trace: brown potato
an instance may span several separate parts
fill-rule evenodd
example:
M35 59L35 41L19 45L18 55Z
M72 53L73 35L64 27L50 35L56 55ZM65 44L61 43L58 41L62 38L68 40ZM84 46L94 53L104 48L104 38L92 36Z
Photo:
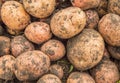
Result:
M2 20L5 24L6 25L7 25L10 30L16 31L20 31L24 29L28 24L30 20L30 16L26 13L22 5L23 4L18 3L20 2L14 1L7 1L2 5L1 12L1 16Z
M97 5L99 5L101 0L71 0L72 5L78 7L79 7L84 10L92 8L95 8L99 6Z
M99 33L93 29L84 29L79 35L72 38L68 40L67 45L67 56L69 60L73 65L76 69L81 70L85 70L89 69L93 67L99 63L103 56L104 50L104 43L103 39Z
M50 62L50 61L49 57L40 51L36 50L32 51L28 51L23 53L16 58L15 70L15 74L18 80L23 81L30 81L35 80L45 73L49 70Z
M33 16L39 18L44 18L50 16L53 11L54 10L56 5L56 1L54 0L23 0L23 4L27 12Z
M116 83L117 80L118 82L119 78L119 72L117 67L112 61L108 60L102 60L98 65L91 70L91 73L94 78L96 82L97 83Z
M34 50L34 45L27 40L24 36L16 36L12 39L11 44L11 50L12 54L16 57L20 55L22 53L28 51Z
M37 44L40 44L48 40L52 37L52 32L51 34L49 25L43 22L34 22L30 24L26 27L25 32L24 32L26 37L31 41Z
M60 79L56 76L52 74L45 74L47 75L43 75L37 82L38 83L62 83Z
M41 46L41 51L45 53L47 55L48 55L51 61L55 61L60 59L64 56L66 52L65 47L61 41L53 39L52 39L48 41Z
M82 31L86 24L86 16L84 12L84 10L83 12L80 8L74 7L69 7L65 9L63 9L61 10L56 13L55 14L52 18L50 23L51 29L54 35L58 37L63 39L67 39L72 37L76 35Z
M15 66L14 68L15 62L15 58L11 55L5 55L1 57L0 58L0 78L6 80L13 80L15 78L14 73Z
M101 18L101 20L99 22L98 27L99 31L103 37L105 41L109 44L113 46L120 46L120 26L119 28L120 24L120 16L119 16L115 14L110 13L108 14L107 14Z
M67 79L67 83L95 83L94 79L87 73L83 72L72 72Z

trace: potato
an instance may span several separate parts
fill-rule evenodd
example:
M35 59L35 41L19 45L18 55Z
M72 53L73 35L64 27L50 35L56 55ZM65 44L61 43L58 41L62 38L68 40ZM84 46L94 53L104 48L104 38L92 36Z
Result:
M101 18L101 20L99 22L98 27L99 31L103 37L106 42L110 45L115 46L120 46L120 26L119 28L120 24L120 16L119 16L115 14L110 13L108 14L107 14Z
M52 66L51 64L49 71L50 73L55 75L61 79L63 78L64 72L62 68L63 67L57 64L53 64Z
M56 5L56 1L54 0L23 0L23 3L24 7L28 13L35 17L40 18L44 18L50 16L53 11L54 10Z
M28 24L30 20L30 16L26 13L22 5L23 4L18 3L20 2L14 1L7 1L2 5L1 12L1 16L2 20L5 24L6 26L7 24L8 29L15 31L20 31L24 29Z
M16 36L12 39L11 44L11 50L12 54L16 57L23 53L24 52L34 50L34 45L27 40L24 36Z
M0 78L6 80L13 80L15 78L14 73L15 66L14 68L15 62L15 58L11 55L5 55L1 57L0 58Z
M52 39L48 41L42 45L40 49L41 49L41 51L45 53L47 55L48 55L51 61L55 61L60 59L64 56L66 52L65 47L61 41L54 39Z
M92 29L97 27L98 21L99 23L99 18L98 13L94 10L89 10L85 11L87 18L86 28L92 28Z
M120 15L120 1L118 0L109 0L108 3L108 12L114 13Z
M24 34L25 32L25 35L28 39L34 43L39 44L40 44L48 40L52 37L52 32L51 34L49 25L43 22L34 22L30 24L26 27Z
M94 79L87 73L83 72L72 72L67 79L67 83L95 83Z
M60 79L56 76L52 74L45 74L47 75L43 75L37 82L38 83L62 83Z
M67 39L72 37L76 35L82 31L86 24L86 16L84 12L84 10L83 12L80 8L74 7L69 7L65 9L63 9L54 14L54 16L52 18L50 23L51 29L54 35L58 37L63 39Z
M9 54L10 52L10 38L9 38L5 36L0 36L0 56Z
M93 67L99 63L103 56L104 50L104 43L103 39L99 33L93 29L84 29L79 35L72 38L68 40L67 45L67 56L69 60L73 65L76 69L81 70L81 71L89 69Z
M30 81L35 80L48 71L48 69L50 65L50 61L49 57L40 51L36 50L32 51L28 51L21 54L16 58L15 71L14 71L16 76L18 80L23 81Z
M94 78L96 82L97 83L116 83L117 80L118 82L119 78L119 72L117 67L112 61L108 60L102 60L98 65L91 70L91 73Z
M71 0L72 5L78 7L79 7L84 10L92 8L95 8L99 6L97 5L99 5L101 0Z

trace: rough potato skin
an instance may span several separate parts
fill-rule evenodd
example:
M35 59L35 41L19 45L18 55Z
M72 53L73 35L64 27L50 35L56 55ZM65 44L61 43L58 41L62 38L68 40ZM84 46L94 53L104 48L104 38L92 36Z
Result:
M95 83L94 79L88 74L84 72L72 72L69 76L67 80L67 83Z
M100 19L102 20L100 20L98 25L98 29L101 34L106 42L110 45L115 46L120 46L120 26L119 28L120 24L120 16L119 16L115 14L110 13L108 14L107 14Z
M91 73L94 78L96 82L97 83L116 83L117 80L118 82L119 78L119 72L117 67L112 61L108 60L102 60L98 65L91 70Z
M23 4L27 12L33 16L39 18L44 18L50 16L53 11L54 10L56 5L56 1L54 0L23 0Z
M84 10L92 8L95 8L99 6L97 5L99 5L101 0L71 0L72 5L78 7L79 7Z
M11 41L11 50L12 54L16 57L23 53L24 52L34 50L34 45L27 40L24 36L15 36Z
M51 29L54 35L58 37L63 39L67 39L72 37L76 35L82 31L86 24L86 16L84 12L84 10L83 12L80 8L76 7L69 7L65 9L63 9L54 14L54 16L52 18L50 23Z
M43 75L37 82L38 83L62 83L60 79L56 76L52 74L45 74L47 75Z
M41 51L45 53L47 55L48 55L51 61L55 61L60 59L64 56L66 52L65 47L61 41L54 39L52 39L48 41L41 46Z
M34 43L39 44L40 44L48 40L52 37L52 33L51 33L49 25L43 22L34 22L30 24L26 27L24 34L25 32L25 35L28 39Z
M15 74L18 80L23 81L30 81L35 80L48 71L49 65L50 67L50 61L49 57L42 52L37 50L33 50L35 51L28 51L23 53L16 58L15 70Z
M7 1L2 5L1 12L1 16L2 20L5 24L6 25L7 25L9 29L16 31L19 31L24 29L28 24L30 20L30 16L26 13L22 5L23 4L18 3L20 2L14 1Z
M0 78L6 80L13 80L15 76L14 77L14 72L15 66L14 68L15 62L15 58L11 55L5 55L1 57L0 58Z
M76 69L81 70L81 71L89 69L93 67L99 63L103 56L104 50L104 43L103 39L99 33L93 29L84 29L79 35L72 38L68 40L67 45L67 56L69 60L73 65Z

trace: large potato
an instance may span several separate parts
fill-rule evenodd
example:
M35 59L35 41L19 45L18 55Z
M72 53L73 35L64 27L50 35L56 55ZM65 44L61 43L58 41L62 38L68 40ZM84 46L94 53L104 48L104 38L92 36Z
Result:
M89 69L93 67L99 63L103 56L104 50L104 41L100 34L96 31L93 29L84 29L79 35L72 38L68 40L67 45L67 56L69 60L74 66L76 69L81 70L85 70Z
M110 13L108 14L107 14L101 18L101 20L99 22L98 27L99 31L107 43L113 46L120 46L120 16L119 16L115 14Z
M65 9L59 11L52 17L50 25L51 27L51 29L54 35L58 37L63 39L67 39L72 37L81 32L85 26L86 24L86 16L84 12L79 8L75 7L69 7Z
M50 16L54 9L55 9L56 1L54 0L23 0L23 4L27 12L33 16L39 18L44 18Z

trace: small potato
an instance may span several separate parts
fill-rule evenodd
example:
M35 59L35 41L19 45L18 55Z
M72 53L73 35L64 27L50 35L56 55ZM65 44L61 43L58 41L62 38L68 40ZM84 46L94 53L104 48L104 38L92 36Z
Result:
M50 62L50 61L49 57L40 51L36 50L32 51L28 51L23 53L16 58L15 71L14 71L16 76L18 80L23 81L30 81L38 79L38 78L49 70Z
M91 70L91 73L94 78L96 82L97 83L116 83L117 80L118 82L119 78L119 72L117 67L112 61L108 60L102 60L98 65Z
M62 42L54 39L52 39L48 41L42 45L41 50L43 52L47 55L48 55L51 61L55 61L60 59L64 56L66 52L65 47Z
M5 55L1 57L0 58L0 78L6 80L13 80L15 78L14 73L15 66L14 68L15 62L15 58L11 55Z
M97 5L99 5L101 0L71 0L72 5L78 7L79 7L84 10L92 8L95 8L99 6Z
M45 74L47 75L43 75L37 82L38 83L62 83L60 79L56 76L52 74Z
M22 53L28 51L34 50L34 45L27 40L24 36L16 36L12 39L11 44L11 50L12 54L16 57L20 55Z
M39 44L40 44L48 40L52 37L52 32L51 34L49 25L43 22L34 22L30 24L26 27L24 34L25 32L25 35L28 39L34 43Z
M104 43L103 39L99 33L93 29L84 29L80 34L68 40L67 45L67 56L69 60L73 65L76 69L81 70L81 71L89 69L93 67L99 63L103 56L104 50Z
M114 46L120 46L120 16L119 16L115 14L110 13L108 14L107 14L101 18L101 20L99 22L98 27L99 31L103 37L104 39L109 45Z
M56 5L56 1L54 0L23 0L23 3L24 7L28 13L35 17L40 18L44 18L50 16L53 11L54 10Z
M7 25L10 30L16 31L20 31L24 29L28 24L30 20L30 16L26 13L22 5L23 4L18 3L20 2L14 1L7 1L2 5L1 12L1 16L2 20L5 24L6 25Z
M67 79L67 83L95 83L94 79L88 74L84 72L72 72Z
M80 8L76 7L69 7L65 9L63 9L54 14L54 16L52 18L50 23L51 29L54 35L58 37L63 39L67 39L72 37L76 35L82 31L86 24L86 16L84 12L84 10L83 12Z

